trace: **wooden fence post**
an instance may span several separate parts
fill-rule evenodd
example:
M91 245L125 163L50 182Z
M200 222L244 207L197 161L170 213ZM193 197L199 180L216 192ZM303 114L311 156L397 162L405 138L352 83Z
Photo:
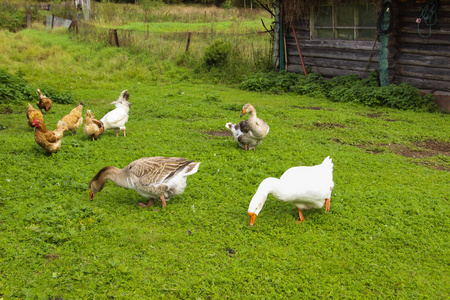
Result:
M73 20L73 27L75 27L76 34L78 37L79 31L78 24L78 20Z
M55 17L53 13L52 16L52 23L51 21L52 25L51 23L51 29L53 29L54 25L54 19Z
M114 29L113 32L114 37L115 41L117 47L121 47L119 45L119 41L117 33L117 29Z
M28 12L26 16L27 28L31 28L31 16Z
M186 48L186 52L188 52L190 43L190 41L192 33L190 32L188 32L188 35Z

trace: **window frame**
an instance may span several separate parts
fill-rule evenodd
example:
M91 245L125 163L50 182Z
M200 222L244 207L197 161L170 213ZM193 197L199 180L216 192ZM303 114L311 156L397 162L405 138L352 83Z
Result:
M361 38L359 35L359 30L376 30L376 22L371 26L358 26L359 14L358 6L363 4L354 4L348 5L353 8L353 26L338 26L337 23L338 14L337 12L338 8L333 3L329 3L316 6L311 8L310 19L310 40L330 40L330 38L324 38L318 37L317 29L332 29L332 40L347 40L351 41L360 40L372 40L377 36L375 35L370 38ZM316 26L315 22L317 10L321 7L325 7L327 6L331 7L332 11L332 22L331 26ZM338 30L342 30L342 29L346 30L353 29L353 39L348 39L338 38ZM375 4L365 4L363 5L372 5L374 10L376 10Z

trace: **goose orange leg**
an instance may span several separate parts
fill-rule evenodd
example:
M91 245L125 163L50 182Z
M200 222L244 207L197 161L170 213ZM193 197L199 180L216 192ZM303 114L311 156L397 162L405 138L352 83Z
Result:
M244 146L245 151L248 151L248 145L247 144L245 145Z
M330 208L331 202L330 204L330 200L328 197L325 201L325 212L328 212Z
M145 207L149 207L153 206L154 202L154 199L150 199L147 205L146 205L143 203L138 203L138 205L145 208Z
M299 221L296 222L300 222L304 221L305 218L304 217L300 209L297 208L297 210L299 214Z
M161 194L160 199L162 202L162 207L166 207L167 203L166 205L165 197L166 196L162 195Z

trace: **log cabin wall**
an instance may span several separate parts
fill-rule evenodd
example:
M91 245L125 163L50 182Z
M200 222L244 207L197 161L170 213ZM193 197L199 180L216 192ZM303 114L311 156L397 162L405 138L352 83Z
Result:
M352 40L322 39L310 39L310 22L308 20L294 22L294 26L305 65L309 71L320 74L325 77L330 77L346 75L357 75L362 77L367 67L366 78L371 71L378 71L379 65L379 43L374 40L370 41ZM299 73L303 73L303 69L295 40L291 26L285 24L286 55L287 59L285 64L288 71ZM394 77L393 67L390 67L389 75L390 79ZM393 60L394 54L389 53L389 60ZM372 54L369 64L368 63L371 52Z
M416 19L420 17L426 1L414 0L400 0L398 4L396 20L396 37L395 75L393 82L397 84L407 82L421 89L450 92L450 0L441 0L436 13L437 17L436 24L430 27L423 22L418 26Z
M389 35L388 54L389 70L389 82L398 84L403 82L407 82L421 89L433 89L450 92L450 0L441 0L437 15L437 23L432 27L431 36L427 38L421 37L418 33L416 20L419 16L426 1L422 0L392 0L394 12L394 29ZM309 19L293 23L306 68L310 71L321 74L325 77L330 77L354 74L362 77L367 67L366 78L370 71L379 71L379 42L363 40L311 39ZM285 24L284 36L286 48L285 68L290 72L303 73L302 65L290 24ZM373 53L368 65L368 61L373 48ZM424 33L428 34L428 29L424 28Z

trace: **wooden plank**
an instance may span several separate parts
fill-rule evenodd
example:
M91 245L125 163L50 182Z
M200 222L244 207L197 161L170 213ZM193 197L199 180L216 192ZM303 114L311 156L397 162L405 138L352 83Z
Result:
M340 58L350 60L367 60L369 56L371 51L367 51L355 50L350 49L345 51L336 51L336 49L325 48L315 47L304 47L300 46L302 52L304 56L317 57L336 58ZM293 55L298 54L298 49L297 51L296 45L287 44L288 55ZM373 57L378 57L378 48L374 52Z
M306 47L328 48L335 49L341 49L345 50L349 49L358 50L364 50L371 51L373 46L374 41L365 41L343 40L301 40L299 42L302 49ZM287 40L288 44L296 45L292 36L287 36ZM375 48L378 49L378 44Z
M431 34L434 35L440 35L444 36L441 38L449 38L446 36L450 35L450 23L449 26L444 27L442 26L432 26L431 29ZM399 27L398 32L400 34L411 34L416 35L420 34L418 32L419 29L416 23L415 25ZM420 31L422 34L425 33L429 34L429 27L425 26L420 26Z
M450 74L447 69L443 68L426 68L419 66L397 65L396 70L397 74L404 76L417 78L430 79L442 81L450 82Z
M404 35L400 35L398 39L400 43L422 44L425 45L450 45L450 39L439 39L438 35L434 36L433 33L430 37L426 38L421 38L418 34L413 36L406 34L402 34Z
M423 66L441 68L444 66L450 66L450 57L432 56L428 56L420 54L421 55L413 54L400 54L396 60L397 64L408 65Z
M323 58L319 59L307 57L304 57L304 61L306 66L333 68L345 70L354 70L360 72L360 71L364 72L367 62L368 61L349 61L345 60L329 59ZM288 56L289 65L299 65L301 64L300 60L298 56ZM378 62L371 61L369 64L369 69L378 69Z
M348 70L331 68L321 67L312 67L312 72L321 74L322 76L326 78L330 78L338 76L351 75L356 75L362 78L364 71L365 70L361 71ZM301 66L296 65L292 65L288 67L288 71L298 73L302 73ZM394 77L390 74L389 76L390 80ZM375 71L376 70L371 70L369 68L367 72ZM367 74L366 72L366 78L368 75Z
M399 45L398 50L399 53L411 53L431 56L432 55L450 57L450 52L449 47L445 47L440 45L421 45L404 43Z
M436 80L432 80L428 79L418 78L403 76L399 76L397 75L394 79L393 83L397 84L401 84L400 83L406 82L420 89L437 89L435 90L450 92L450 83Z

